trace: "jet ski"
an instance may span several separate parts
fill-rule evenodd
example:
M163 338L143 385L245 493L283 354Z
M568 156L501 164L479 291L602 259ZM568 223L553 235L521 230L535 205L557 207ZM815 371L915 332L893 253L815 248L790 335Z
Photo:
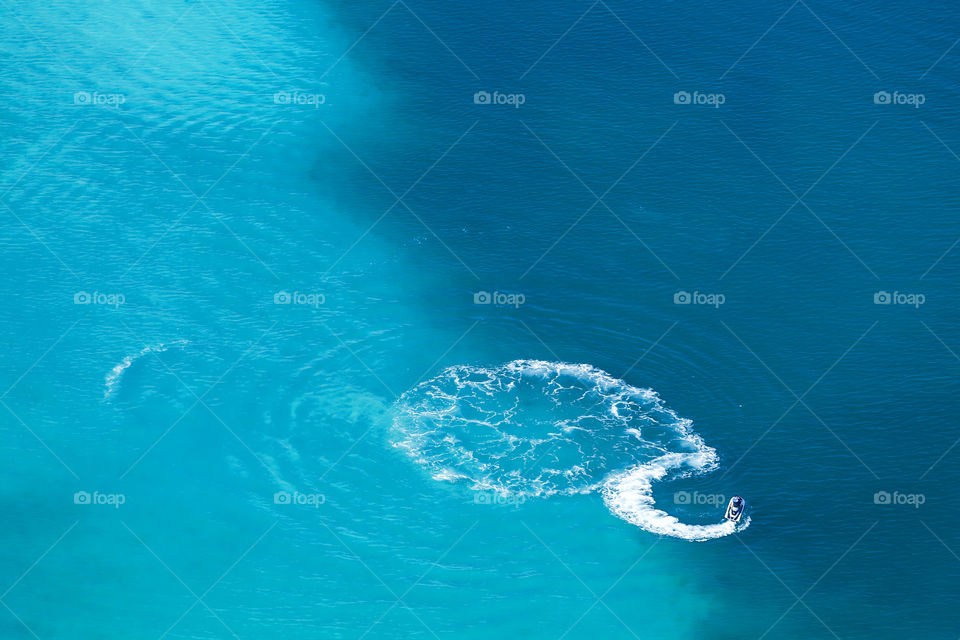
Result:
M745 501L739 496L734 496L728 504L724 518L734 523L738 523L742 517L745 507Z

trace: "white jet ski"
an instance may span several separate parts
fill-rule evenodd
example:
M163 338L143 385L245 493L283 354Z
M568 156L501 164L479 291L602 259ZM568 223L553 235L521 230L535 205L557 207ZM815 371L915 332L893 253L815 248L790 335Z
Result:
M734 523L738 523L742 517L745 507L745 501L739 496L734 496L728 504L724 518Z

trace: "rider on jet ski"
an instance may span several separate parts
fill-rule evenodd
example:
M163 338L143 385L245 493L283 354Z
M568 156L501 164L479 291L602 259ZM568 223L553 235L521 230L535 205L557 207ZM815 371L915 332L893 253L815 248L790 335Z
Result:
M739 496L734 496L731 500L726 511L725 518L735 523L740 521L744 508L744 500Z

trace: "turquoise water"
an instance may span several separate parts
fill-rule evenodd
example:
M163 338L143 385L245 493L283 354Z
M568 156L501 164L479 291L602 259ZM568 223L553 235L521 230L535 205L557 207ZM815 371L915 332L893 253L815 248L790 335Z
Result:
M426 3L224 2L35 3L5 0L0 49L8 62L0 72L0 207L6 349L2 368L3 497L0 632L3 638L393 638L397 637L956 638L960 550L956 460L958 209L958 9L896 4L711 6L687 3L439 6ZM749 511L738 527L720 524L726 498L745 496Z

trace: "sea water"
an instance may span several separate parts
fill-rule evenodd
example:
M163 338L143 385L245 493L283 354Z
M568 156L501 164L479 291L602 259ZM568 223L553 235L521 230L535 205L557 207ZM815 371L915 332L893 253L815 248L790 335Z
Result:
M955 638L960 621L952 604L960 571L956 486L957 274L957 10L923 5L532 3L455 4L250 1L37 3L9 0L2 5L0 108L4 355L2 362L3 494L0 633L4 638L394 638L398 637ZM748 513L738 526L721 523L727 499L744 495Z

